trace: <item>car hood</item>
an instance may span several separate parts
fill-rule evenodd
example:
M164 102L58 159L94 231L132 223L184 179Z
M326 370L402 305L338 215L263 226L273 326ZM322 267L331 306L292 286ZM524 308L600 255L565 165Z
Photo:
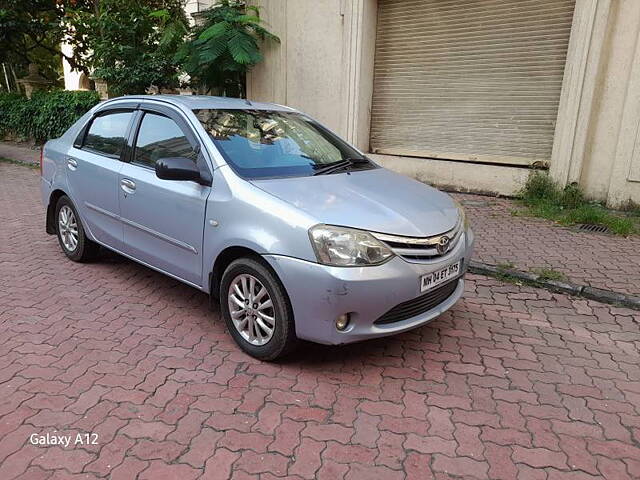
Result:
M351 227L376 232L408 236L430 236L440 234L455 227L458 217L457 207L450 196L422 183L383 168L378 169L305 177L251 180L255 186L300 209L316 218L320 223Z

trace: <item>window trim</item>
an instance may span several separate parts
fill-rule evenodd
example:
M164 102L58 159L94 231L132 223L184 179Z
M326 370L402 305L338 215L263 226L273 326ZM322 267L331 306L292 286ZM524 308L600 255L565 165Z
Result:
M147 102L138 104L138 113L132 126L132 130L130 133L130 143L127 144L127 154L122 161L129 163L138 167L150 170L155 170L155 168L150 166L134 162L137 139L143 117L145 113L153 113L162 115L167 117L175 122L181 130L198 155L196 163L200 169L203 180L210 182L213 180L213 170L209 164L210 156L201 139L190 121L186 118L185 114L174 105L169 103L165 104L155 103L156 99L151 99Z
M137 143L142 124L146 115L155 115L167 118L175 123L189 143L196 154L200 154L201 147L192 134L191 136L185 131L185 127L169 115L164 112L157 111L152 108L147 108L144 106L139 109L139 117L136 122L134 131L132 137L132 142L130 152L126 161L131 164L151 170L155 170L156 167L136 161L136 151L138 148Z
M136 117L136 109L131 107L115 107L117 108L106 109L96 112L80 131L74 142L73 146L78 149L81 150L110 159L121 161L125 153L127 146L127 142L133 122ZM85 142L92 125L97 118L118 113L132 113L131 117L126 127L123 138L124 142L123 147L119 155L102 152L86 146Z

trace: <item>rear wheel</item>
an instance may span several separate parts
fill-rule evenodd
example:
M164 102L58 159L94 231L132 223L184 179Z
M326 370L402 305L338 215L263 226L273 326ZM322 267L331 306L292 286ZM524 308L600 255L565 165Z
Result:
M220 299L221 311L228 330L241 349L253 357L263 360L274 360L283 356L294 348L297 342L291 306L283 286L275 275L258 261L248 258L242 258L232 262L225 271L222 277L220 287Z
M60 246L67 257L76 262L83 262L88 261L96 257L99 250L99 246L87 238L79 216L71 200L66 196L61 196L56 205L55 215L57 236Z

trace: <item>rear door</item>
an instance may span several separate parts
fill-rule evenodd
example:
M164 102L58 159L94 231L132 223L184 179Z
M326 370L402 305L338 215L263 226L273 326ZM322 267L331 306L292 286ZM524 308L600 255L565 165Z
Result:
M118 176L123 164L120 159L124 153L126 140L134 115L133 109L119 108L98 112L82 131L67 154L65 161L71 198L79 212L85 226L97 241L118 250L122 247L123 231L119 217Z
M201 154L198 141L190 126L179 113L167 107L147 107L141 109L128 160L120 171L118 188L120 201L121 219L123 223L124 252L139 260L198 286L202 286L202 248L206 201L211 188L192 181L173 181L159 179L155 173L155 163L159 158L174 157L186 157L197 163Z

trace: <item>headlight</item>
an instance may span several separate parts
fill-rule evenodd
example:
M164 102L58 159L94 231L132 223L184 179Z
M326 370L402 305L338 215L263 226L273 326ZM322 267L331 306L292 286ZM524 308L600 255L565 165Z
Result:
M322 225L318 225L309 229L309 234L318 262L326 265L341 266L358 266L377 265L383 263L394 255L389 248L370 234L364 231L340 227Z
M469 222L464 209L460 202L458 202L455 198L451 197L456 206L457 206L461 222L463 226L465 232L469 227Z

